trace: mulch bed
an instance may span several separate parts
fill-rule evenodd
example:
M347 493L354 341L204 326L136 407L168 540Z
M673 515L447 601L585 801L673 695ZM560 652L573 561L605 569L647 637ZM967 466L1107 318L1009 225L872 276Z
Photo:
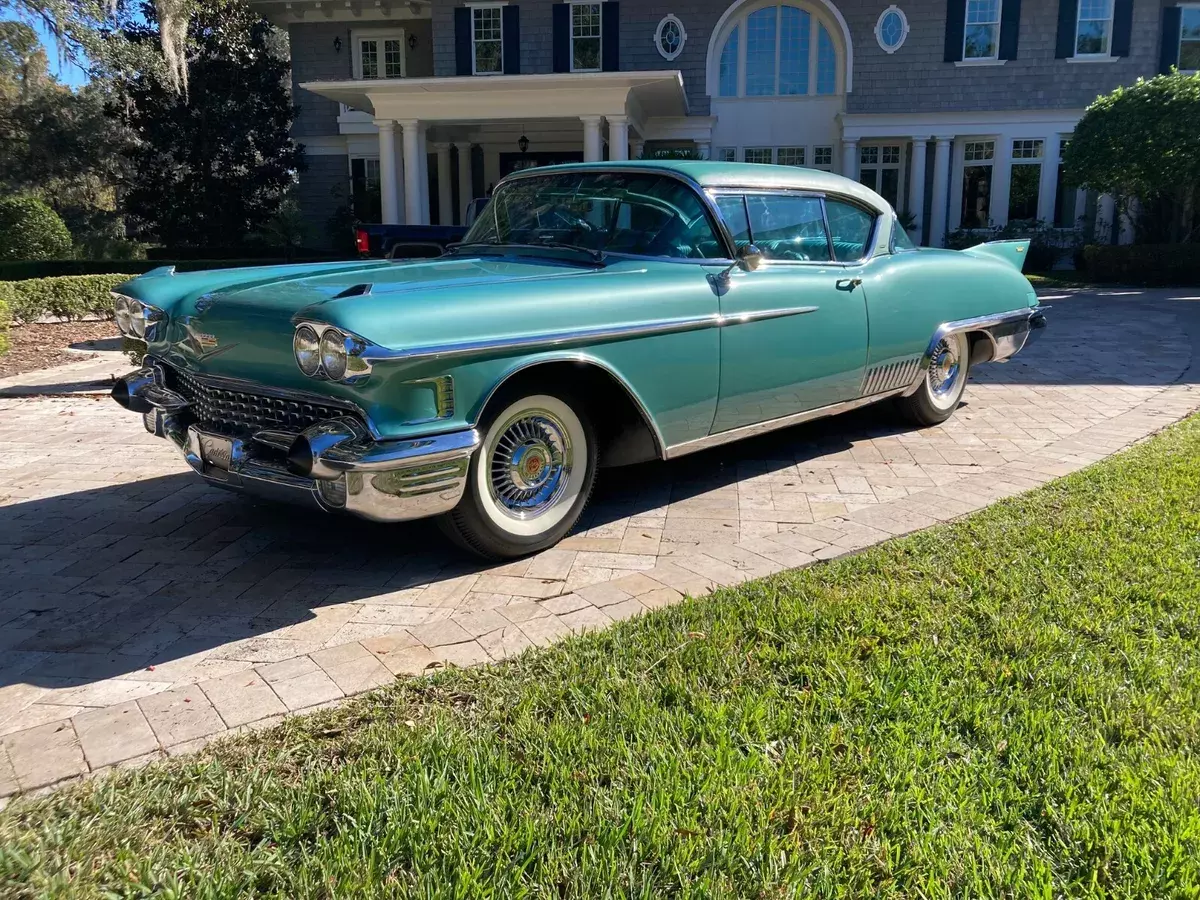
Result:
M90 340L100 340L120 336L114 321L86 321L48 324L31 324L12 327L9 333L10 350L0 358L0 377L15 375L77 361L93 358L95 354L69 353L64 350L68 345Z

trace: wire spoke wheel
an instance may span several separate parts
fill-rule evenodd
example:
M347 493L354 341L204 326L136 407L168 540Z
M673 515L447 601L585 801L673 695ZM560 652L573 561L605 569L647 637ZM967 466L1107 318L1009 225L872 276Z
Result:
M954 391L960 374L961 367L958 341L951 342L944 338L938 344L931 358L927 376L931 393L936 397L943 397Z
M491 495L503 509L516 518L525 519L536 517L554 506L560 499L569 480L573 463L571 440L566 426L545 409L524 410L503 424L489 459Z

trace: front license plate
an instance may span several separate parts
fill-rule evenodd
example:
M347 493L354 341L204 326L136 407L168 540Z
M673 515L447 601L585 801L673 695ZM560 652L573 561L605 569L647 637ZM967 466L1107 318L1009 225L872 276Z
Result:
M219 469L227 472L231 469L233 453L233 440L228 438L200 434L199 439L200 443L201 455L205 463Z

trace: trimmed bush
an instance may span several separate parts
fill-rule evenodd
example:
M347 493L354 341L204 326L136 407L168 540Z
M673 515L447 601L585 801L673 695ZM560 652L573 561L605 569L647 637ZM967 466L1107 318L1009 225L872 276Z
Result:
M356 261L354 254L331 254L299 257L289 262L278 258L170 260L64 260L0 262L0 281L7 281L75 275L92 275L118 273L141 274L163 266L172 265L182 272L226 268L299 264L314 262Z
M17 260L38 260L59 258L71 253L73 245L72 238L66 226L56 212L39 199L32 197L11 197L0 200L0 259Z
M8 331L11 321L11 309L6 297L2 291L0 291L0 357L9 349Z
M1200 244L1142 244L1113 246L1105 245L1090 245L1084 248L1084 270L1089 281L1100 283L1113 283L1150 286L1200 286Z
M31 323L45 315L73 320L92 315L110 318L113 314L111 289L132 276L125 274L112 274L33 279L4 284L11 306L13 319L20 323Z

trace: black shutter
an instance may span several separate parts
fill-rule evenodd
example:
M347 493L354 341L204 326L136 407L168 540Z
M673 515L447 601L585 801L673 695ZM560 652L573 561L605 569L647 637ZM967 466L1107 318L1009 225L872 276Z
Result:
M619 3L614 0L608 0L600 4L601 12L601 27L602 63L601 67L603 71L617 71L620 67L620 36Z
M1178 66L1182 20L1182 9L1176 6L1163 8L1163 14L1159 72L1163 74L1169 74L1172 67Z
M1003 0L1002 7L998 53L998 58L1002 60L1013 60L1017 59L1020 24L1020 13L1021 5L1020 0Z
M1057 33L1056 50L1055 56L1059 59L1071 58L1075 55L1077 20L1077 6L1078 0L1059 0L1059 7Z
M956 62L963 60L963 50L965 26L965 14L966 0L948 0L945 37L945 54L944 58L946 62Z
M503 44L502 50L504 74L520 74L520 40L519 7L514 5L503 6L502 16Z
M456 76L469 76L473 74L472 54L473 50L472 39L472 10L468 7L459 7L454 9L455 44L456 62Z
M555 3L553 7L552 20L552 61L553 71L558 73L571 71L570 52L570 3Z
M1132 0L1115 0L1114 7L1113 30L1110 49L1110 55L1117 57L1126 57L1130 55L1130 51L1132 24Z

